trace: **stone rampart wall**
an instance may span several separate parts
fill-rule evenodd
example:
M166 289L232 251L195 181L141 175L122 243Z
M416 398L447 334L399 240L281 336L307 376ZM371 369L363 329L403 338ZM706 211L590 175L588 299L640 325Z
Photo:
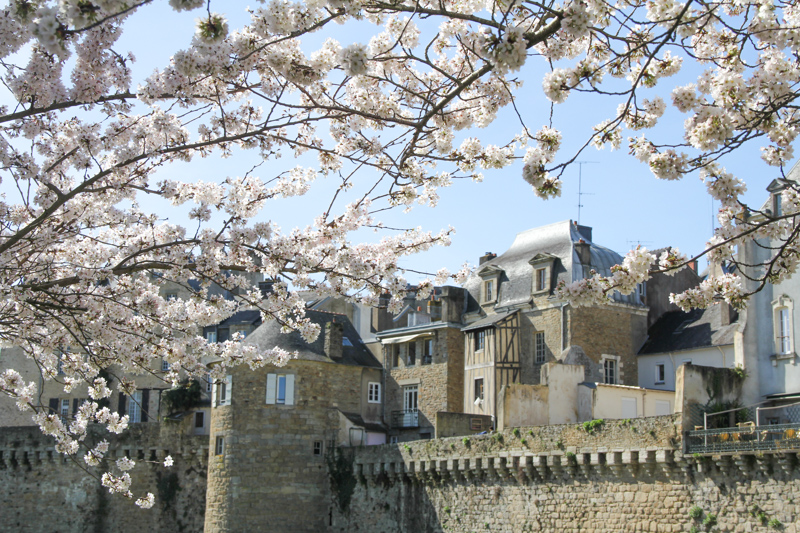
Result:
M800 514L800 474L796 452L756 456L683 457L678 417L667 416L623 421L611 421L592 429L571 425L512 430L493 435L381 446L357 450L353 459L354 487L333 518L332 531L394 532L401 531L594 532L598 533L719 531L732 532L779 531L797 533Z
M145 510L136 507L133 501L118 495L112 495L87 471L81 455L66 458L54 451L53 439L43 435L37 427L1 428L0 437L0 530L8 532L43 533L92 533L136 531L161 532L202 532L204 519L208 448L208 436L185 436L183 424L136 424L121 435L114 435L99 427L91 428L86 441L92 443L107 440L111 446L102 467L90 470L95 476L111 469L108 464L128 454L138 465L131 471L132 489L136 497L152 491L157 500L153 508ZM168 469L161 465L166 455L173 456L174 465Z

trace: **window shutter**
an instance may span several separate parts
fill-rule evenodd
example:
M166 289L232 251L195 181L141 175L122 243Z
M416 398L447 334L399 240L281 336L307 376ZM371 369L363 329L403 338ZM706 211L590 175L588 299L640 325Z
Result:
M49 401L49 408L50 414L57 414L59 410L59 402L58 398L51 398Z
M79 401L81 401L77 398L76 398L74 399L73 400L73 417L75 417L77 415L79 406Z
M228 375L225 377L226 387L226 391L225 398L220 398L220 405L230 405L232 396L232 375Z
M118 410L118 414L123 417L126 413L126 397L124 393L120 392L119 395Z
M219 401L217 395L217 385L216 381L213 381L212 384L211 389L212 407L216 407L219 405Z
M266 404L275 404L276 398L276 374L272 373L267 375L266 396Z
M285 405L294 405L294 397L293 399L294 391L294 384L295 376L292 374L286 374L286 391Z
M148 418L148 414L147 413L149 409L149 399L150 389L143 389L142 392L141 418L141 422L147 422Z

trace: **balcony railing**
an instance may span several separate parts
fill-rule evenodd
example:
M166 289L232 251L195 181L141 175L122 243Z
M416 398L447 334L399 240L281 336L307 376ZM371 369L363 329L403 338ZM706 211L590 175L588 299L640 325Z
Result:
M800 424L785 424L758 426L742 424L738 427L728 428L689 431L687 437L687 452L691 454L695 453L704 454L717 453L752 452L774 450L800 450Z
M753 406L740 407L703 415L696 409L690 413L696 429L687 433L686 446L688 454L732 453L795 450L800 451L800 404L764 406L764 402Z
M393 411L391 412L392 420L392 427L397 428L414 428L419 427L419 414L418 409L402 409L404 410Z

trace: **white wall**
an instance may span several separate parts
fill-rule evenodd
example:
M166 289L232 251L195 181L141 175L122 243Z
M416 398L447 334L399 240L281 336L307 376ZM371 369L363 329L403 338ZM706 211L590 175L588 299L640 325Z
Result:
M597 419L621 419L645 417L672 414L675 408L675 393L671 391L665 391L618 385L598 384L592 388L585 385L580 385L581 409L581 421Z
M675 390L677 368L687 361L695 365L719 368L734 368L736 363L733 344L729 345L676 352L667 352L659 354L638 355L638 385L643 388L673 391ZM665 364L665 383L656 383L656 368L657 364Z

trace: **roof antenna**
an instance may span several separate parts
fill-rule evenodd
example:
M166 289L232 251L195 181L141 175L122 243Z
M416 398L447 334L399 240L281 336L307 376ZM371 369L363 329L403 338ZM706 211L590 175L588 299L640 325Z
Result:
M582 167L584 164L595 163L599 163L595 161L576 161L579 167L579 179L578 202L577 206L578 208L578 212L577 221L579 225L580 223L582 203L582 195L593 195L593 193L582 193Z

